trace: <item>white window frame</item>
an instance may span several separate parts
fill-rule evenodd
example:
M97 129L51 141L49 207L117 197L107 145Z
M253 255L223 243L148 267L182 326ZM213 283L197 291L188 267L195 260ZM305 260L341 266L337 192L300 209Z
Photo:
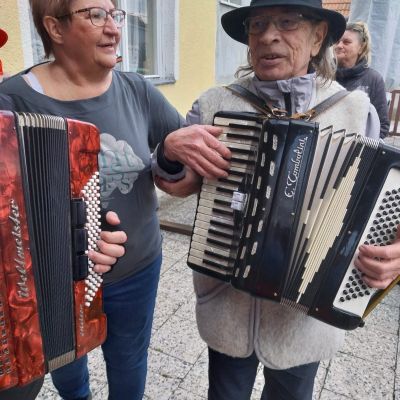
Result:
M154 84L172 83L176 81L178 68L178 48L179 4L179 0L153 0L155 4L154 10L156 14L151 18L155 18L155 38L156 38L154 59L155 70L155 74L151 75L143 75L148 79L152 80ZM122 57L122 61L119 67L122 71L129 71L128 62L123 60L128 60L128 43L126 37L126 28L122 28L122 38L120 48L120 52ZM127 9L127 3L133 0L119 0L118 5L121 9Z
M33 49L34 45L34 40L39 41L41 46L41 40L35 29L28 0L18 0L19 20L20 29L22 44L23 55L24 63L24 68L30 67L41 62L45 59L40 59L36 60Z
M235 3L231 0L220 0L220 3L225 5L230 6L234 8L238 8L243 6L243 4L242 0L240 2L240 4L237 4Z

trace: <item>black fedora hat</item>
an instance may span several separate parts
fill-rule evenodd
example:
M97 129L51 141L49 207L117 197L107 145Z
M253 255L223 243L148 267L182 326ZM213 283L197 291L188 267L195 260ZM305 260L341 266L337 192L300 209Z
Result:
M329 25L327 37L331 45L336 42L341 38L346 28L346 21L343 15L337 12L323 8L321 0L252 0L249 6L241 7L228 12L222 15L221 22L224 29L229 36L238 41L247 44L247 36L243 22L249 15L251 11L258 8L271 7L304 7L310 10L314 15L318 15L322 19L327 21Z

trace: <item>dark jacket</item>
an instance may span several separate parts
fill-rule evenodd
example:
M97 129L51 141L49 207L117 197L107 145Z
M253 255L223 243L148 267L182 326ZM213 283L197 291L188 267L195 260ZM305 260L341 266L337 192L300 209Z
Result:
M371 102L374 106L378 114L380 121L380 137L383 138L388 134L390 124L388 112L388 106L384 81L381 75L376 71L368 66L365 60L361 61L353 67L349 68L338 68L336 76L337 81L348 90L351 91L357 89L362 90L368 94Z

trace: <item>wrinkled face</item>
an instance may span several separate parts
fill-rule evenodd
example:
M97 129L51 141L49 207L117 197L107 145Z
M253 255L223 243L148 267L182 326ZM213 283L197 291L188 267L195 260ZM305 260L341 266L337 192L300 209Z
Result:
M294 13L301 14L286 7L272 7L258 10L250 16L255 17L266 18L272 22L265 25L265 29L262 33L254 34L249 33L248 40L250 51L251 62L256 75L259 79L268 81L273 80L282 80L304 75L307 73L309 63L311 58L317 55L319 51L327 32L327 23L323 21L311 21L306 18L298 17L298 23L293 24ZM291 20L285 20L285 14L290 15ZM291 30L283 30L289 26Z
M355 65L361 52L362 46L358 32L346 30L341 39L337 43L334 47L334 50L337 58L338 64L341 67L349 68Z
M99 68L110 69L115 66L117 48L120 41L121 31L110 16L107 16L107 20L104 26L96 26L92 23L88 12L81 12L72 15L69 23L63 25L63 44L62 49L67 55L79 64L87 68ZM72 12L90 7L100 7L108 11L116 9L111 0L73 0L71 3L70 12Z

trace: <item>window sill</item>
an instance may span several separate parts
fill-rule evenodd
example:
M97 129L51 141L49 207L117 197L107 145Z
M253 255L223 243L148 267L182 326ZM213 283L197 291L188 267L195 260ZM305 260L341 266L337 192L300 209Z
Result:
M239 5L231 3L228 1L220 0L220 3L224 5L229 6L233 8L239 8L243 6L241 5Z
M165 78L149 76L145 76L145 80L146 79L150 81L156 86L163 85L172 84L176 83L176 82L175 78Z

